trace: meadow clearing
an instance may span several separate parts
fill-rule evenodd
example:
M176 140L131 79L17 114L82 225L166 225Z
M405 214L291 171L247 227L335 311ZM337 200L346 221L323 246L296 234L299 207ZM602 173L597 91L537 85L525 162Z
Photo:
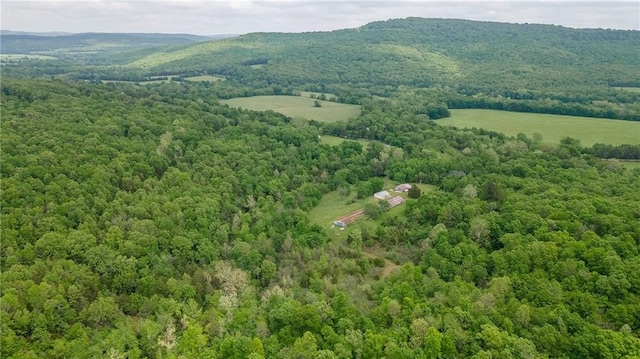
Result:
M188 81L199 82L212 82L223 81L226 79L223 77L211 75L201 75L199 76L195 76L183 78Z
M142 84L146 85L147 84L157 84L169 82L175 77L177 77L180 75L169 75L165 76L155 76L147 77L145 80L141 81L116 80L103 80L100 82L105 83L125 83Z
M572 137L580 140L582 145L590 146L596 143L602 143L615 145L626 144L640 144L640 122L558 115L514 112L479 109L457 109L451 111L451 117L437 120L439 124L464 128L469 128L473 127L496 131L512 136L522 133L530 137L537 132L543 136L543 143L552 145L558 144L563 137Z
M365 148L367 147L370 141L369 140L357 139L348 139L340 137L328 135L324 135L320 136L320 142L332 146L337 146L341 144L343 142L348 140L355 141L359 143Z
M640 93L640 87L614 87L618 90L633 92L635 92Z
M326 122L343 121L360 115L360 106L356 105L343 104L329 101L320 101L321 107L314 107L314 99L298 96L255 96L249 97L236 98L220 101L233 107L240 107L245 109L258 111L271 110L278 112L293 118L302 118L310 120L312 119L321 122Z
M625 168L632 170L635 169L640 169L640 161L620 161L619 163Z

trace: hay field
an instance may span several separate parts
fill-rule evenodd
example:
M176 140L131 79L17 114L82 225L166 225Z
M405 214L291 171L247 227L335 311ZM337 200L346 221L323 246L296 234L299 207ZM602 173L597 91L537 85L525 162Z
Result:
M303 118L308 120L312 119L321 122L328 122L343 121L360 115L360 106L356 105L343 104L327 101L320 101L322 107L314 107L314 99L297 96L254 96L250 97L236 98L220 101L233 107L239 107L251 110L255 110L259 111L270 110L284 114L293 118Z
M615 145L626 144L640 144L640 122L558 115L514 112L479 109L459 109L451 111L451 117L435 121L443 125L455 126L461 128L482 128L499 132L512 136L522 133L530 137L536 132L542 134L544 143L553 145L558 144L563 137L570 137L579 139L584 146L590 146L596 143L602 143Z

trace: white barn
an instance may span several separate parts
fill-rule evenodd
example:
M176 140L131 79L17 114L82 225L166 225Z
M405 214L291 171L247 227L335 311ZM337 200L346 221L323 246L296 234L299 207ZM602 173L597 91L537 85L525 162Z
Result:
M374 194L374 198L380 200L384 200L392 196L390 194L388 191L381 191Z

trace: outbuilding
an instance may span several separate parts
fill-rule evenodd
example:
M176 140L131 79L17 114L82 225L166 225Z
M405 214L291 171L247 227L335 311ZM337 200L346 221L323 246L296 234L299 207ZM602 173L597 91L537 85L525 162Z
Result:
M374 194L374 198L380 200L384 200L392 196L390 194L388 191L381 191Z
M401 184L395 187L395 190L398 192L408 192L412 187L412 185L408 183L403 183L405 184Z

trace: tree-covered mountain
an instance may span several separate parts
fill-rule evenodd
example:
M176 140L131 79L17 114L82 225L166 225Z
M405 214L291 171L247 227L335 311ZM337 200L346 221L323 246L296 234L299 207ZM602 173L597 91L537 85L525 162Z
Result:
M2 136L0 150L2 245L1 249L0 356L4 358L78 357L147 358L632 358L640 355L640 173L583 154L578 140L565 139L558 148L549 148L526 136L510 137L484 130L462 131L436 125L408 101L373 98L363 102L361 117L346 122L299 124L278 113L243 111L219 103L210 83L136 84L75 82L46 79L2 79L0 95ZM428 184L437 188L374 220L364 220L335 236L310 219L309 211L329 192L348 204L354 191L385 180ZM320 132L368 140L367 145L347 140L333 146L319 142Z
M202 71L222 74L235 79L299 85L311 83L389 86L407 85L416 86L442 86L520 90L561 89L568 87L599 86L614 83L640 84L640 32L596 29L575 29L549 25L496 23L459 20L409 18L369 23L363 27L327 32L299 33L254 33L219 42L200 43L179 48L173 48L143 57L130 65L155 72L179 73L187 71Z

